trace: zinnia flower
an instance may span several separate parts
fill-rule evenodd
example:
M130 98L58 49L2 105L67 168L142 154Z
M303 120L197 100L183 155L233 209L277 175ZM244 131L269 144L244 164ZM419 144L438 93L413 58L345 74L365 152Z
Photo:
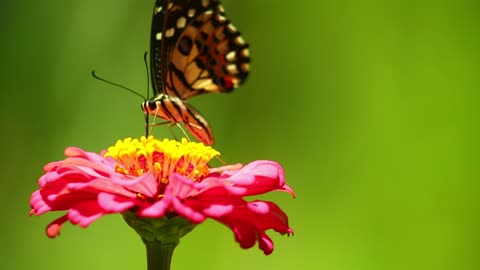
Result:
M51 239L59 235L62 226L66 221L86 227L107 213L122 213L127 222L140 234L143 240L148 242L167 241L171 235L165 237L157 235L168 231L183 235L208 218L213 219L229 227L242 248L251 248L256 242L266 255L273 251L273 243L264 231L272 229L281 234L290 234L294 231L289 227L287 216L275 203L261 200L245 201L244 196L257 195L276 190L288 192L294 196L293 190L285 184L283 168L276 162L264 160L255 161L243 166L239 164L210 169L208 162L220 153L200 143L188 142L184 139L180 142L166 139L162 141L150 137L138 139L127 138L99 154L84 151L75 147L70 147L65 150L66 159L48 164L44 167L45 174L39 179L40 189L32 194L30 202L32 208L31 214L40 215L46 212L66 210L66 214L47 225L46 233ZM155 220L175 220L176 229L169 225L154 225ZM183 224L179 231L178 224Z

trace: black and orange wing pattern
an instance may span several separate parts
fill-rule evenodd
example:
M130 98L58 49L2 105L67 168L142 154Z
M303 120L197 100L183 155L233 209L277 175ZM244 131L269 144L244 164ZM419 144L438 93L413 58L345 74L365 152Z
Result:
M248 75L250 62L248 46L244 41L237 29L233 26L225 16L224 11L218 0L157 0L153 15L151 35L151 68L154 92L156 95L161 93L186 99L198 94L212 92L228 92L242 83Z
M185 102L186 99L199 94L217 92L228 92L239 86L246 78L249 72L249 65L250 61L248 45L243 39L238 31L225 16L224 11L218 0L157 0L154 9L151 32L151 42L150 55L152 84L155 96L152 100L145 102L142 107L146 113L152 114L174 123L183 122L188 130L198 139L206 144L213 144L213 134L207 122L198 112Z

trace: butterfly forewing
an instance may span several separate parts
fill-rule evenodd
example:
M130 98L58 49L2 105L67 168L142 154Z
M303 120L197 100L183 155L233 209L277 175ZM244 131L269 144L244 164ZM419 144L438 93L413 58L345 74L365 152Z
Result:
M198 94L212 92L224 92L229 91L241 84L247 76L249 71L249 56L248 45L243 40L240 34L225 16L223 9L219 2L215 0L173 0L169 1L158 0L154 13L151 38L152 76L154 81L155 94L162 93L175 96L185 99Z
M213 135L205 119L195 110L184 102L188 98L199 94L213 92L228 92L242 83L248 75L250 61L248 47L237 30L225 16L223 9L218 0L157 0L154 8L151 37L151 69L152 81L155 97L152 101L144 106L150 114L162 109L161 104L155 104L162 100L170 102L176 107L175 111L157 114L166 120L172 122L184 122L187 128L197 138L203 142L213 142ZM170 100L169 97L178 97L178 101ZM162 117L168 115L172 117Z

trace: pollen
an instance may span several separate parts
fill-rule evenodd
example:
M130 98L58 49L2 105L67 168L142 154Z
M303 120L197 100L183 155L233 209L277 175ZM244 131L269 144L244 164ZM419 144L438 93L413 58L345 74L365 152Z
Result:
M154 173L160 183L168 183L168 178L171 173L178 173L196 182L201 181L209 172L208 162L214 157L221 154L211 147L201 143L189 142L184 138L180 141L166 139L162 140L156 139L152 136L137 139L127 138L123 140L118 140L114 146L110 147L104 157L111 157L117 162L115 166L115 171L122 174L136 177L148 172Z

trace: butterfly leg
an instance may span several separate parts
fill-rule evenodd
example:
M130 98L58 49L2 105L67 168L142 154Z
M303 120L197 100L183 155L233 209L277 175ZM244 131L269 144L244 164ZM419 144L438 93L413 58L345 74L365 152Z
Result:
M172 123L168 121L164 121L166 122L153 123L155 122L149 123L150 124L146 125L146 129L150 128L149 129L149 133L147 134L152 134L153 127L158 126L165 125L169 125L169 129L171 130L171 125ZM172 133L173 135L173 132Z
M153 123L148 124L149 127L153 127L158 126L170 124L176 124L168 121L163 121L165 122Z
M147 126L147 123L149 123L148 118L149 114L147 112L146 115L146 128L147 130L149 126L150 128L148 134L151 134L153 129L153 127L157 125L155 122L157 118L157 113L154 114L153 118L152 123L148 124ZM166 122L162 123L158 124L158 125L162 125L170 122ZM158 108L157 109L158 111Z
M178 141L178 140L175 135L175 134L172 129L175 126L177 126L181 131L187 140L190 142L191 140L185 130L180 124L179 122L174 122L174 123L167 121L163 122L157 123L152 123L147 126L150 126L150 131L154 126L167 125L174 139Z
M177 122L170 124L169 127L170 131L176 140L175 135L172 129L173 126L177 126L182 132L186 139L190 142L191 142L191 140L183 127Z

